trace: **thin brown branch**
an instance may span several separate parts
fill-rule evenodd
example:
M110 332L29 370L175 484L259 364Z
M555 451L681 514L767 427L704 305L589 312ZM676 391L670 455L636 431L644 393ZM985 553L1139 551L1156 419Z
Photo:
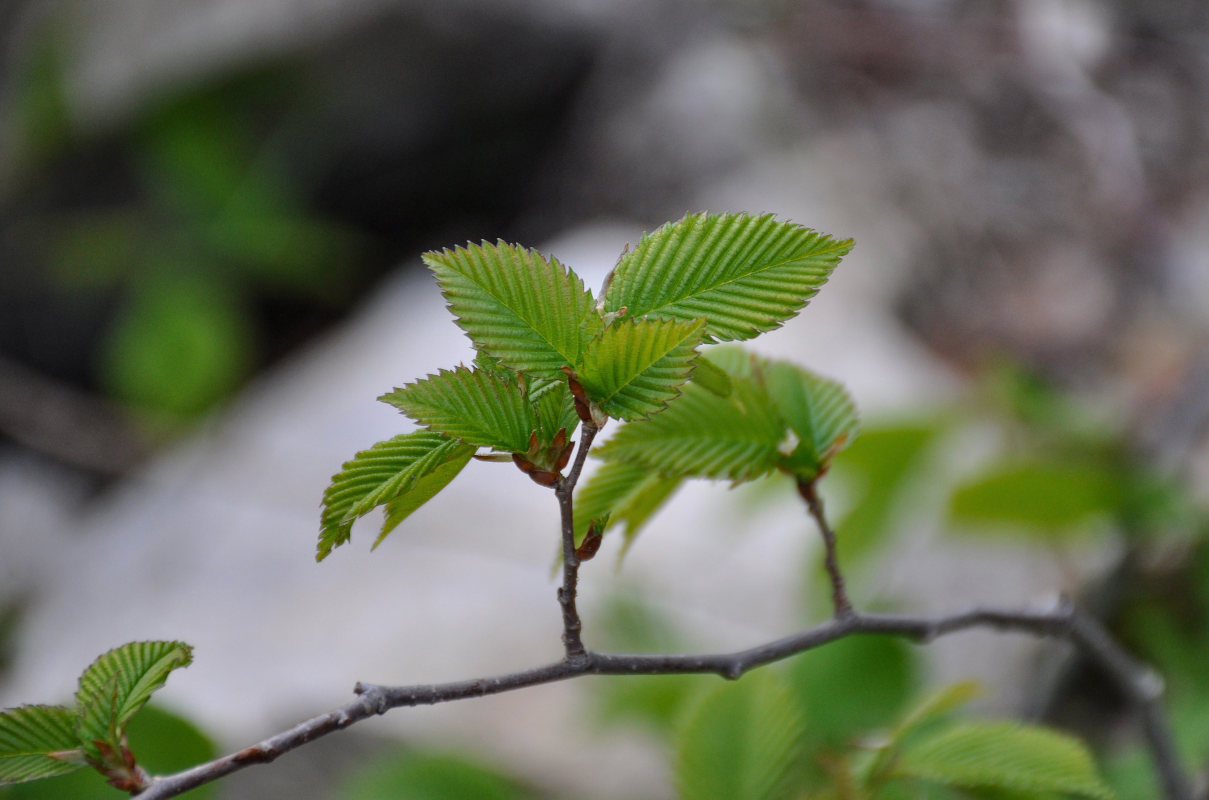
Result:
M798 492L806 502L810 513L821 533L824 545L824 563L831 584L834 615L838 618L843 618L853 614L853 607L846 593L845 580L838 562L836 537L825 516L822 502L817 493L814 481L798 481Z
M392 687L357 684L357 698L343 707L309 720L250 747L174 775L154 778L139 800L164 800L252 765L266 763L317 738L393 708L435 704L490 695L587 675L714 674L733 680L754 669L853 635L889 635L926 643L938 637L973 629L989 629L1070 641L1117 682L1136 705L1151 755L1162 778L1166 800L1193 800L1192 790L1170 745L1170 728L1161 699L1161 685L1150 671L1133 661L1095 620L1079 612L1066 601L1050 610L1022 610L979 608L949 615L927 616L869 614L854 612L781 639L731 653L690 655L678 654L609 654L584 651L579 657L499 676L438 684Z
M580 560L575 551L572 496L597 429L586 424L571 470L555 484L562 520L564 579L558 595L563 612L565 656L564 660L499 676L436 684L393 687L359 684L355 687L356 699L343 707L311 719L253 746L174 775L156 778L139 796L143 800L164 800L254 764L266 763L319 737L394 708L441 703L490 695L587 675L639 675L714 674L734 680L749 671L853 635L880 635L904 637L923 644L942 636L970 629L988 629L1069 641L1100 667L1134 704L1140 725L1161 781L1166 800L1194 800L1192 785L1179 762L1162 698L1162 682L1152 670L1134 661L1097 621L1079 611L1065 599L1049 611L982 608L937 617L859 613L848 600L835 549L835 538L812 482L798 485L825 542L825 562L833 592L834 616L830 620L787 637L729 653L703 654L611 654L588 651L581 642L581 624L575 603Z
M573 505L573 492L582 472L587 455L598 429L585 421L582 428L580 441L571 468L566 477L559 479L554 489L559 503L561 520L563 568L563 582L558 591L558 600L562 610L564 630L562 636L567 660L581 659L586 653L581 637L582 625L576 606L578 571L581 560L576 552Z

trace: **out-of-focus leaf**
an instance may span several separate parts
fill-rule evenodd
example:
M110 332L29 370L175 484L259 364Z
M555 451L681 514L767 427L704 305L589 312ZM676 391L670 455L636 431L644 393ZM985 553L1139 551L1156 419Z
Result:
M942 431L940 424L917 423L865 428L858 439L835 459L833 472L841 474L845 482L854 486L852 508L837 523L837 545L843 564L852 565L873 549L891 529L906 487L928 448Z
M1051 793L1063 793L1096 800L1111 800L1116 797L1099 775L1092 759L1084 745L1074 738L1050 729L1013 722L977 722L952 725L921 741L913 742L902 751L896 765L897 774L965 788L985 788L1024 793L1031 797Z
M1111 514L1119 509L1122 499L1121 484L1112 470L1103 465L1088 461L1038 461L997 466L959 487L951 497L950 512L953 519L964 526L1010 526L1049 535L1069 531L1097 516Z
M619 461L602 464L582 488L577 491L574 511L577 542L581 540L592 520L608 517L608 527L625 522L627 542L631 542L651 517L683 482L681 478L664 476L639 464Z
M678 750L675 763L676 782L682 800L776 800L795 796L799 788L795 780L800 766L800 750L805 722L794 694L772 671L761 670L733 683L718 686L691 709L677 739Z
M852 740L873 730L890 726L911 698L917 683L918 666L913 652L905 642L889 637L847 637L801 655L791 661L787 678L806 713L808 738L813 747L842 749Z
M141 282L103 341L100 357L101 378L114 394L145 409L169 415L188 416L201 412L229 393L249 369L255 338L237 297L217 281L179 272L171 265L161 265L153 276Z
M471 800L525 800L531 795L522 791L514 779L490 767L462 756L405 752L385 758L358 771L333 796L338 800Z

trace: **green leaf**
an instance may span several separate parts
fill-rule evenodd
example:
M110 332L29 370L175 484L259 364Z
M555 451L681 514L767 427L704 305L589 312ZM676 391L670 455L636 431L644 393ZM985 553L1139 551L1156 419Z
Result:
M837 523L837 540L842 564L853 565L864 556L880 552L876 547L895 529L895 524L901 520L903 502L916 496L909 490L914 481L927 472L920 466L930 448L943 432L943 422L906 423L864 430L853 445L837 456L832 472L840 472L843 480L851 486L852 508Z
M1051 534L1072 529L1100 514L1110 514L1120 507L1122 496L1120 482L1111 470L1098 463L1090 461L1037 461L996 466L957 489L950 500L950 512L954 520L965 525L1006 525Z
M153 692L162 687L172 670L190 665L192 658L192 648L187 644L171 641L145 641L126 644L102 655L81 675L76 696L76 734L90 763L103 764L107 759L96 742L104 742L115 753L120 752L124 731L131 718L147 701Z
M321 562L336 547L349 541L354 520L380 505L387 504L387 520L375 546L408 515L440 491L461 471L475 451L475 447L432 431L417 431L399 435L358 453L342 466L342 471L334 476L324 495L317 558Z
M793 695L771 672L761 671L747 676L743 680L717 687L692 709L679 736L675 767L679 795L682 800L775 800L796 796L795 774L799 759L804 720Z
M685 322L625 319L611 325L587 346L577 377L589 396L611 417L630 420L648 417L664 409L678 394L693 367L704 324L701 319Z
M810 720L808 736L814 747L841 747L853 738L890 725L909 701L918 680L918 663L913 649L903 641L889 637L863 636L846 638L801 655L789 665L788 680Z
M171 774L213 759L219 755L216 745L188 720L158 708L153 701L144 707L132 720L127 731L131 749L138 754L138 764L152 775ZM130 793L110 786L93 770L89 769L0 789L0 800L130 800ZM212 782L179 795L187 800L204 800L218 795L219 784Z
M579 364L583 345L603 328L603 321L581 279L556 260L544 258L539 252L500 242L493 244L486 243L426 254L423 259L435 275L452 312L477 349L496 358L512 369L547 377L561 377L561 366Z
M1032 796L1042 793L1063 793L1101 800L1110 800L1115 796L1098 775L1093 760L1083 744L1073 737L1049 729L1012 722L981 722L953 725L930 737L906 747L900 755L896 770L899 775L935 781L951 786L973 789L983 788L1022 792Z
M541 444L545 445L551 442L560 429L566 429L569 438L580 421L574 406L574 401L567 382L563 380L542 385L536 389L530 388L529 395L537 414L539 437Z
M481 370L474 370L461 366L453 371L444 370L382 396L380 400L395 406L420 423L436 431L478 447L489 447L506 452L527 452L530 434L538 428L538 417L524 390L516 383L501 379Z
M521 790L513 779L489 767L461 756L409 752L389 754L377 762L359 770L335 796L348 800L500 800L523 800L532 795Z
M79 740L74 731L75 714L72 709L59 706L31 705L0 711L0 785L5 785L66 774L85 766Z
M681 485L682 478L664 476L639 464L618 461L603 464L576 493L574 507L576 542L581 541L591 521L609 517L608 527L625 522L627 547L646 523Z
M604 460L638 463L671 476L681 475L730 479L737 482L754 479L770 471L780 459L778 447L784 437L784 425L762 389L751 381L735 380L731 395L722 397L691 383L685 386L681 396L663 412L648 419L627 423L595 453Z
M650 316L683 320L706 318L706 336L715 340L744 340L779 326L802 309L824 283L841 258L852 248L851 240L838 240L769 215L755 217L745 214L692 214L642 237L636 248L623 256L610 277L604 295L604 310L615 313L624 307L630 317Z
M962 681L942 687L926 697L915 705L896 726L892 738L899 739L905 734L922 725L943 716L969 702L981 694L981 687L974 681Z
M776 408L798 439L798 444L786 460L786 465L799 480L812 481L828 469L832 458L855 438L859 427L855 404L841 384L789 363L767 361L762 364L762 379Z
M200 413L233 391L251 367L256 338L243 300L233 288L199 270L170 269L166 263L148 264L143 276L118 312L100 347L100 377L110 392L146 410L161 414L168 418L183 418Z
M728 396L732 390L732 382L729 374L709 359L704 357L699 357L695 360L692 381L698 385L717 395Z

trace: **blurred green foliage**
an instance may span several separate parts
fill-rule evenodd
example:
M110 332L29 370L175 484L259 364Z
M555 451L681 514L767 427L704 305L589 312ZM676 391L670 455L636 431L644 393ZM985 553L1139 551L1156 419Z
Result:
M526 791L512 778L473 759L460 755L425 753L403 751L385 756L363 766L334 793L335 800L471 800L524 800L535 796Z
M141 412L150 422L169 425L189 420L229 395L264 358L263 303L335 309L350 299L357 282L363 237L317 213L288 156L290 105L299 102L289 81L268 69L181 87L146 103L119 131L84 132L74 126L65 106L59 44L50 30L32 46L14 88L14 111L7 125L13 164L0 200L20 211L21 253L41 275L42 290L63 297L88 297L109 309L109 324L94 345L97 384ZM85 153L100 149L112 163L94 177L104 182L87 188L86 199L49 202L41 187ZM22 195L42 198L16 206Z
M184 717L153 705L147 705L131 721L128 731L129 743L140 764L152 774L166 774L182 770L217 757L217 747L196 725ZM117 800L130 797L129 793L109 787L98 773L91 769L83 769L64 776L28 782L0 788L0 800ZM209 784L180 795L191 800L205 800L218 796L219 784Z

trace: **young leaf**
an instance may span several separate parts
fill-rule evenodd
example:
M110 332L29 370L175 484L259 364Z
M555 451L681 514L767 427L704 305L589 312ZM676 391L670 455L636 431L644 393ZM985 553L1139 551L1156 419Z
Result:
M452 371L444 370L382 396L380 400L395 406L417 421L433 430L461 440L477 447L489 447L506 452L527 452L530 434L538 428L537 415L525 392L518 384L501 379L481 370L473 370L462 366Z
M803 716L791 692L771 672L761 671L748 676L744 680L718 687L701 701L689 716L678 738L679 748L675 762L676 778L682 800L778 800L795 796L794 773L800 759L800 748L804 726Z
M732 382L729 374L709 359L700 356L695 360L692 378L694 383L717 395L725 397L732 391Z
M974 681L964 681L945 686L927 696L913 707L895 727L891 738L897 740L917 727L944 715L969 702L981 693L981 687Z
M536 389L530 388L529 396L534 405L538 420L539 441L544 444L551 442L559 430L566 429L569 437L580 421L574 406L574 400L565 379L560 381L543 385Z
M590 397L611 417L630 420L648 417L662 410L676 397L691 371L703 330L703 320L680 322L634 319L623 319L608 327L587 346L577 378Z
M0 711L0 786L66 774L85 766L79 740L74 731L75 712L71 709L59 706L31 705Z
M790 363L768 361L761 364L762 380L776 408L798 438L798 444L784 463L798 480L812 481L827 470L833 457L855 438L859 427L855 405L843 386Z
M619 461L604 463L576 493L574 511L576 542L580 541L592 520L608 518L608 528L619 522L625 522L627 545L631 542L648 520L676 490L682 482L681 478L664 476L639 464Z
M104 749L108 747L110 756L121 751L124 731L131 718L166 681L172 670L190 665L192 658L192 648L184 643L169 641L145 641L126 644L102 655L81 675L76 696L76 734L90 763L101 764L107 761Z
M582 345L602 329L603 321L581 279L554 259L546 260L539 252L500 242L495 244L486 243L426 254L423 259L435 275L453 314L479 351L487 353L512 369L559 379L561 366L579 364Z
M1014 791L1033 796L1045 793L1063 793L1096 800L1111 800L1115 795L1098 775L1091 757L1082 743L1072 737L1049 729L1012 722L982 722L955 725L904 748L896 767L898 775L930 780L959 788Z
M397 436L356 454L332 480L324 495L324 505L316 559L321 562L336 547L348 541L354 521L379 505L387 504L387 520L375 546L408 515L440 491L460 472L475 451L475 447L431 431L417 431Z
M838 240L794 224L777 220L771 215L755 217L745 214L691 214L642 238L636 248L622 257L610 278L604 296L604 310L615 313L624 307L630 317L650 316L686 320L706 318L706 336L715 340L744 340L775 328L800 311L826 281L841 257L851 249L851 240Z
M750 381L735 380L730 397L722 397L691 383L685 385L681 396L663 412L649 419L628 423L595 453L604 460L634 462L666 474L730 479L736 481L751 480L765 474L775 466L779 458L778 447L784 437L784 425L761 388Z

